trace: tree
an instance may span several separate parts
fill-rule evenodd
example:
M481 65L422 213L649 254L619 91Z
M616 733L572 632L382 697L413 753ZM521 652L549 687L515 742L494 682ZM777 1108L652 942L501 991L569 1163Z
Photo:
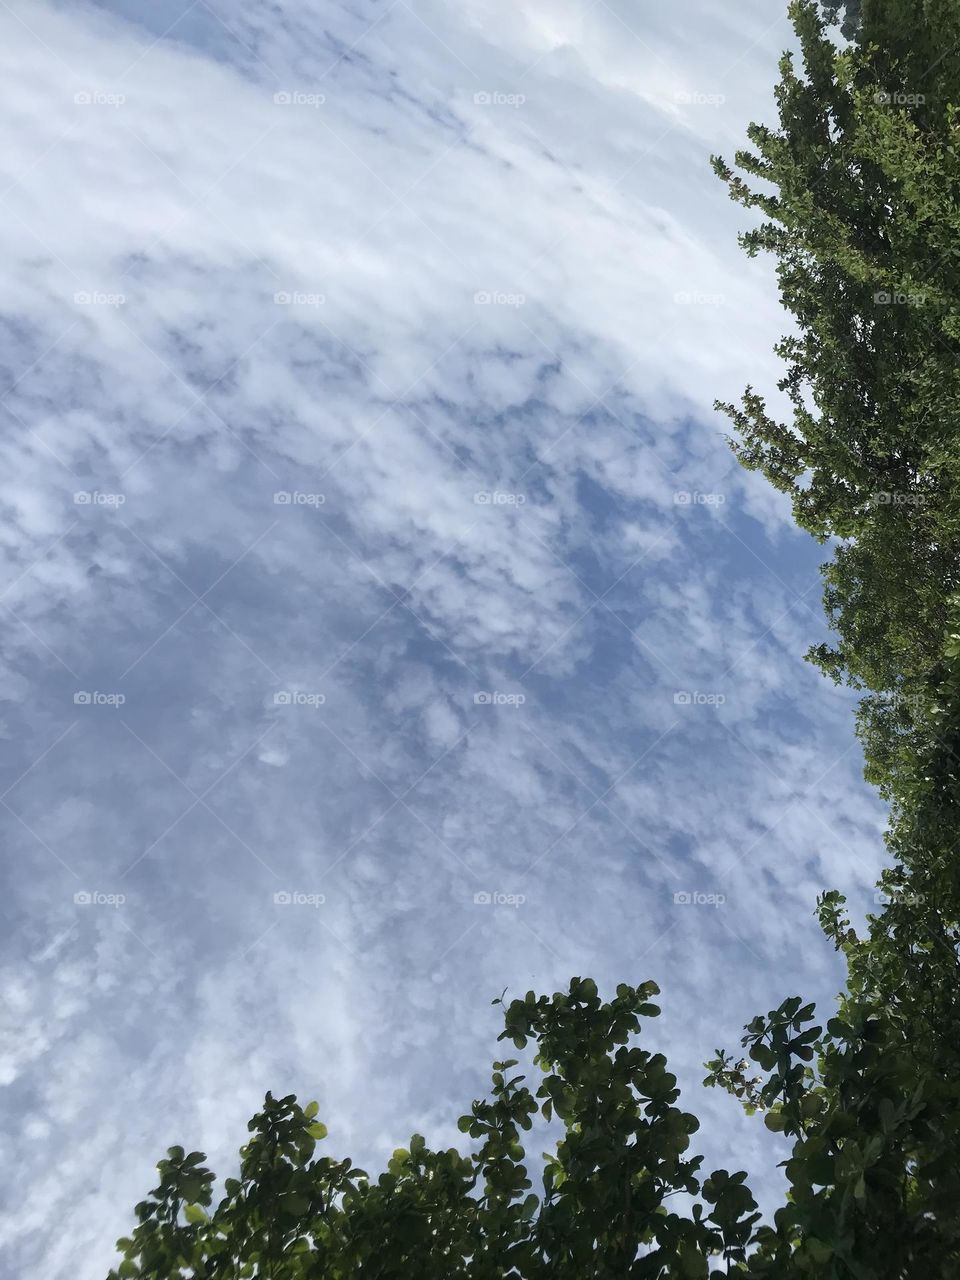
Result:
M872 779L889 786L888 770L901 733L910 731L910 705L935 672L946 615L944 599L960 586L960 212L960 115L954 105L960 80L960 7L951 0L865 0L855 45L838 52L812 0L794 0L791 11L801 46L803 73L784 55L778 92L779 129L754 124L747 130L755 150L739 150L734 161L753 187L718 156L713 165L736 201L762 214L763 222L740 238L748 254L774 254L782 299L798 328L775 348L788 366L779 384L793 408L792 421L783 424L769 414L763 399L748 386L740 405L718 404L734 424L733 447L740 461L791 496L796 521L820 540L839 539L833 561L825 567L825 606L839 643L815 648L808 656L832 676L878 695L865 703L860 721Z
M718 1050L705 1083L727 1088L794 1143L786 1169L792 1193L771 1224L761 1223L744 1173L719 1170L700 1183L700 1157L686 1154L698 1121L675 1106L679 1094L664 1058L632 1043L643 1017L656 1016L655 985L619 986L615 1000L603 1004L591 979L573 979L568 992L515 1000L505 1008L505 1037L521 1050L533 1038L542 1079L535 1095L513 1071L517 1059L494 1062L491 1098L477 1101L458 1125L476 1144L471 1154L430 1150L416 1133L375 1181L347 1159L315 1158L316 1145L328 1135L313 1102L303 1109L293 1096L266 1099L222 1200L211 1210L213 1177L200 1153L173 1146L159 1166L160 1183L136 1209L139 1226L118 1244L124 1259L109 1278L267 1277L271 1280L425 1277L621 1280L625 1277L828 1277L843 1280L959 1274L960 1255L960 1014L957 955L959 914L940 898L902 889L907 873L901 865L883 879L890 900L861 941L850 928L838 893L823 894L819 909L824 930L848 961L849 987L825 1028L813 1023L814 1007L795 996L748 1025L743 1042L753 1067ZM563 1127L534 1192L520 1139L536 1117ZM958 789L956 774L929 789L930 813L916 824L931 834L946 805L955 824ZM931 885L943 867L938 855L912 881ZM666 1203L677 1194L687 1197L681 1212ZM955 871L948 901L957 903Z
M839 23L842 34L847 40L852 40L856 37L861 21L861 10L862 0L821 0L821 6L826 24L833 25Z
M348 1160L314 1156L328 1130L316 1120L317 1105L267 1096L263 1111L250 1121L251 1139L241 1151L239 1177L226 1180L224 1198L211 1210L213 1177L200 1153L173 1146L159 1166L160 1183L136 1209L139 1226L118 1244L124 1257L112 1277L269 1277L274 1280L308 1277L477 1277L605 1277L708 1276L708 1259L722 1260L725 1268L742 1263L757 1214L743 1174L717 1171L700 1184L700 1158L686 1154L698 1121L675 1106L679 1091L663 1057L633 1044L642 1018L657 1016L656 984L620 985L613 1001L602 1003L593 980L574 978L567 993L538 997L532 992L504 1007L505 1037L521 1050L533 1039L542 1080L533 1095L513 1059L494 1062L491 1097L476 1102L458 1125L476 1144L471 1154L430 1150L416 1134L375 1181ZM564 1131L547 1159L538 1192L532 1191L520 1138L536 1117ZM699 1198L685 1214L671 1212L667 1201L678 1194Z
M766 1078L745 1080L746 1064L718 1051L706 1083L725 1086L750 1110L765 1110L767 1125L795 1139L786 1168L791 1187L789 1202L776 1213L774 1228L758 1228L748 1274L781 1276L802 1262L812 1274L837 1277L951 1276L960 1268L960 877L956 847L960 824L960 661L948 655L948 673L936 697L923 713L939 720L946 736L903 768L900 811L888 838L897 861L880 879L879 910L861 939L851 927L837 892L821 894L819 909L822 928L847 961L847 987L825 1028L799 1029L813 1018L813 1007L800 1008L799 998L749 1025L744 1043ZM960 631L953 646L960 655Z

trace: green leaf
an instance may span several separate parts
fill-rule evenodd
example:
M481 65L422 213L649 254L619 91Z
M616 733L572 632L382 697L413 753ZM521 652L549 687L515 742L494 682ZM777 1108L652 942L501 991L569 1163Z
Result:
M811 1236L806 1240L805 1244L806 1248L816 1262L827 1262L833 1255L833 1249L829 1244L815 1237Z

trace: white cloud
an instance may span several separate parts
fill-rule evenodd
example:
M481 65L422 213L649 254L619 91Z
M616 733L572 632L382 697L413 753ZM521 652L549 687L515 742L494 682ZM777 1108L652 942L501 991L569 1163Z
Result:
M784 30L756 5L722 16L698 0L641 18L623 7L501 4L325 11L291 0L281 8L202 6L161 38L104 10L35 4L5 10L0 54L11 107L5 134L4 255L9 424L1 464L4 740L17 745L3 812L22 947L8 958L3 1058L20 1198L0 1229L12 1273L46 1278L101 1273L168 1143L204 1147L223 1171L265 1089L320 1097L336 1149L377 1157L419 1126L439 1141L484 1082L498 1027L491 996L591 973L604 984L661 977L666 1014L651 1032L676 1061L709 1158L721 1163L733 1137L769 1195L775 1161L767 1136L695 1085L716 1043L735 1044L741 1022L794 989L829 994L839 975L809 916L818 887L865 887L879 856L879 808L858 783L848 704L799 661L817 630L814 552L791 533L782 501L732 464L711 401L776 381L769 349L782 327L768 268L743 261L734 241L738 220L706 161L767 104ZM723 891L723 908L675 907L675 890ZM721 706L675 704L677 689L724 694ZM77 690L125 695L122 706L74 703ZM522 906L474 904L477 891L525 896ZM122 905L75 904L75 892L125 895ZM276 91L326 100L274 103ZM678 504L678 491L724 498ZM723 105L675 99L722 93Z

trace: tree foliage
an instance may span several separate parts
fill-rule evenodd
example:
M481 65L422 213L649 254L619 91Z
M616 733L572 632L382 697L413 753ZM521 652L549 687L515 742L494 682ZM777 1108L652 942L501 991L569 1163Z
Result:
M821 0L821 7L826 24L836 24L840 25L842 35L847 39L851 40L855 39L861 22L862 0Z
M814 3L797 0L790 6L802 53L802 71L784 54L778 91L779 127L749 126L752 149L737 152L734 168L716 156L713 165L735 200L757 213L762 221L740 238L748 254L774 254L782 302L797 326L776 348L787 368L779 384L793 411L789 422L777 421L761 396L748 386L740 404L720 404L736 428L732 443L739 460L791 496L796 521L820 540L837 539L833 560L824 567L826 612L838 640L807 655L833 677L868 691L859 719L871 777L891 795L899 740L913 725L912 710L937 672L950 595L960 588L960 128L960 7L952 0L864 0L856 44L838 52Z
M172 1147L160 1165L160 1183L137 1208L138 1227L119 1244L125 1258L112 1277L267 1277L277 1280L311 1277L495 1277L708 1276L708 1259L741 1262L757 1215L743 1175L717 1171L701 1183L700 1158L687 1153L698 1121L677 1107L678 1089L663 1057L634 1044L643 1018L657 1016L655 983L619 987L613 1000L603 1003L593 980L574 978L566 993L538 997L533 991L504 1007L505 1037L520 1049L533 1040L541 1080L534 1094L513 1059L494 1062L491 1093L460 1119L459 1129L474 1142L472 1153L431 1150L417 1133L375 1180L347 1161L314 1154L327 1129L315 1120L315 1102L303 1109L292 1095L276 1101L269 1094L241 1154L239 1177L226 1180L224 1198L212 1209L212 1176L199 1153ZM533 1191L521 1139L536 1117L562 1129ZM679 1193L693 1200L689 1212L672 1212L667 1201Z

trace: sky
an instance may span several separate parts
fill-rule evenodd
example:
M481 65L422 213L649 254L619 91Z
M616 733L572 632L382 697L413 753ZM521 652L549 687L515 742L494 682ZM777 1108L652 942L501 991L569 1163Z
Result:
M7 0L0 6L2 313L0 800L3 848L0 1082L6 1148L0 1228L2 1273L36 1280L102 1278L168 1144L203 1150L224 1175L266 1090L320 1101L330 1151L376 1167L416 1130L441 1147L463 1142L455 1121L486 1089L500 1025L494 997L565 988L571 976L662 985L663 1017L644 1026L641 1043L666 1053L702 1126L694 1141L711 1167L746 1168L759 1195L775 1204L780 1141L699 1080L716 1047L738 1048L741 1024L795 993L829 1006L842 974L812 915L819 890L843 889L857 918L872 908L885 811L862 780L851 693L827 683L802 655L825 637L818 566L827 551L793 528L787 501L734 462L714 400L736 399L748 381L777 402L774 343L786 327L770 263L746 259L735 238L751 224L709 170L713 151L732 157L751 118L772 122L777 59L792 37L778 6L682 0L671 6L564 0L363 3Z

